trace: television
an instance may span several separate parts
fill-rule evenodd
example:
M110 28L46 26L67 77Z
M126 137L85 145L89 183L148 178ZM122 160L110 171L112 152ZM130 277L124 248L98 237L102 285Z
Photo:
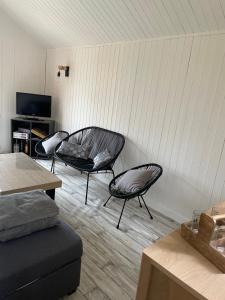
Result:
M16 114L21 115L27 116L42 117L51 117L51 96L35 94L17 92L16 95Z

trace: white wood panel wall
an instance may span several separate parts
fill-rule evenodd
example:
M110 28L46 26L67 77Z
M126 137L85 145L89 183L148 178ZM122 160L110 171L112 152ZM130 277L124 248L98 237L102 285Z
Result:
M49 50L47 62L47 92L54 96L55 108L54 114L58 122L58 126L71 132L88 125L95 125L118 131L126 136L126 146L117 163L117 172L142 163L153 162L161 164L164 169L164 174L148 195L149 205L179 220L190 217L194 208L205 208L224 197L225 161L224 147L225 131L225 34L217 35L203 35L166 39L123 43L99 46ZM56 76L58 64L69 64L71 71L69 78Z
M45 73L45 64L46 50L45 50L24 33L18 29L18 26L13 23L10 19L0 12L0 141L1 139L0 148L0 153L6 152L10 151L10 118L15 117L16 109L16 100L15 102L16 91L20 91L38 93L44 93Z

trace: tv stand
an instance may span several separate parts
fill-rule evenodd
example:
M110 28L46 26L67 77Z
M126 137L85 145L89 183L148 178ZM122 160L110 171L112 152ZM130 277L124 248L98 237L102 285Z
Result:
M11 119L11 151L14 152L24 152L30 156L32 157L36 157L35 148L36 143L43 137L38 136L32 132L35 129L39 131L45 135L46 136L53 133L55 129L55 121L53 120L44 120L33 118L20 117L16 117L16 118ZM16 132L21 131L22 128L25 132L29 134L29 138L28 139L18 138L14 138L13 136L13 132Z
M24 117L21 119L25 120L36 121L46 121L43 119L36 118L28 117Z

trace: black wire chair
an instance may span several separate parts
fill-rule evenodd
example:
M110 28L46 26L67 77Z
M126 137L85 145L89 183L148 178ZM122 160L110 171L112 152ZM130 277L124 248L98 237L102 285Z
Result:
M65 155L57 152L62 142L56 147L55 152L55 156L66 164L78 170L82 173L86 173L87 175L86 193L85 200L85 206L87 203L88 194L89 180L90 174L105 173L112 173L114 178L115 176L113 168L115 162L121 152L123 148L125 143L125 139L122 134L105 129L98 127L93 126L81 129L73 133L64 139L64 141L68 141L72 143L84 144L88 144L91 149L88 159L77 158L77 157ZM111 159L99 167L95 168L93 160L96 155L106 149L107 149L111 155Z
M52 137L57 133L61 133L62 137L62 139L65 139L70 134L66 131L57 131L47 136L36 143L35 147L35 151L37 155L36 154L36 159L41 158L48 159L52 159L52 162L50 171L54 173L55 171L55 160L54 151L51 153L46 153L44 148L43 146L43 142L46 141Z
M147 211L151 219L153 219L153 217L143 197L154 183L158 180L161 175L162 175L163 171L162 167L160 165L151 163L153 164L147 164L138 166L131 169L130 170L142 169L146 170L150 170L152 171L152 175L149 181L139 190L135 192L131 193L124 193L118 190L117 190L115 186L118 181L128 170L118 175L110 182L109 186L109 190L110 196L103 206L105 207L110 199L113 197L117 198L124 199L124 201L122 209L117 226L117 229L119 229L120 222L123 214L124 210L126 204L129 200L137 197L139 202L140 207L142 207L141 200L142 200Z

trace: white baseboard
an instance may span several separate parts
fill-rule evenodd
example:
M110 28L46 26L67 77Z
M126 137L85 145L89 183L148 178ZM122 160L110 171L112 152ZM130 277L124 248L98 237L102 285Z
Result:
M167 217L168 217L175 221L179 223L187 222L189 219L186 217L173 210L169 209L169 208L164 206L159 203L152 203L146 199L149 206L151 208L158 212L159 212Z

